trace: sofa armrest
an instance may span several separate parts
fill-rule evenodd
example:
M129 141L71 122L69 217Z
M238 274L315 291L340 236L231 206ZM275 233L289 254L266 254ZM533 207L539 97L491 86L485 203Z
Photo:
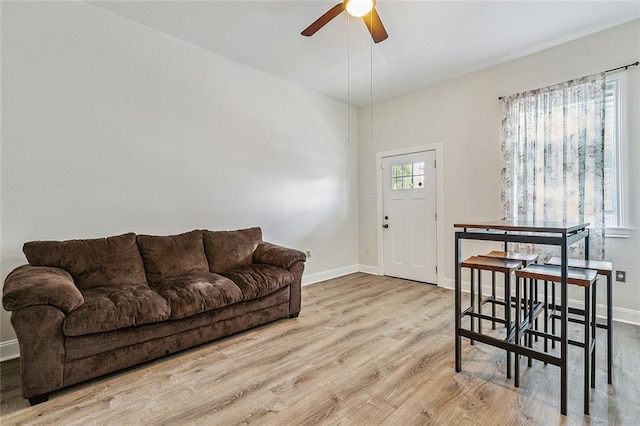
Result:
M288 248L265 242L261 242L256 249L253 256L253 262L257 264L267 264L286 269L292 274L294 279L290 286L289 317L297 317L300 311L301 305L301 281L306 259L306 254L298 250Z
M302 262L306 261L306 254L298 250L288 248L265 242L261 242L256 249L253 255L253 263L260 264L266 264L276 266L288 270L291 266L300 261Z
M13 311L30 306L43 305L51 305L60 309L65 315L84 303L84 298L76 286L73 279L69 273L61 268L23 265L11 272L6 278L3 290L3 305L6 310Z

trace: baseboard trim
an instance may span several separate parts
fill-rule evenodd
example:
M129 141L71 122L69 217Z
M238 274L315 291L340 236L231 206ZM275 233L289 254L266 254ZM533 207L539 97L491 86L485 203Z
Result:
M4 342L0 342L0 362L1 362L17 358L20 356L19 349L19 345L17 339L12 339Z
M304 286L313 284L317 283L331 279L354 273L359 272L359 266L354 264L334 269L316 273L307 275L303 275L302 280L302 285Z
M640 311L624 308L614 307L613 308L613 317L614 321L617 321L636 325L640 325ZM598 312L600 311L600 305L597 306Z
M378 266L373 266L361 264L358 266L359 272L370 274L373 275L380 275Z
M640 325L640 311L631 309L613 306L613 320L615 321L627 323L636 325ZM602 304L598 303L596 307L597 316L601 318L606 318L606 304ZM580 300L569 299L570 306L574 306L577 308L584 308L584 302ZM449 278L444 280L444 288L454 290L454 280ZM463 281L462 285L463 287L463 292L468 293L471 284L467 281ZM488 295L490 294L490 286L483 282L483 294ZM497 285L496 290L498 294L503 294L502 285Z

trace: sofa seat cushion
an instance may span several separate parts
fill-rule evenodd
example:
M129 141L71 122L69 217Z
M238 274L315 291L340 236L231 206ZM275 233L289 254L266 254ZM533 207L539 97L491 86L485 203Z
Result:
M113 285L96 287L81 291L85 300L84 304L69 313L65 320L63 329L66 336L77 336L114 330L126 327L163 321L169 319L171 315L171 308L168 302L154 291L145 283L130 285Z
M172 277L178 277L195 272L209 272L209 267L205 256L202 230L197 230L177 235L166 236L138 235L137 240L144 264L147 279L149 283L159 282Z
M23 250L29 263L34 266L58 267L65 270L73 277L75 284L80 290L107 285L120 285L144 283L146 279L143 263L136 241L136 235L132 233L106 238L60 241L36 241L24 243Z
M221 274L233 281L241 290L245 300L251 300L268 295L279 289L290 285L294 280L293 275L287 270L273 266L264 264L255 264L251 266L239 268Z
M168 301L171 306L171 319L181 319L243 301L243 294L239 287L227 278L213 273L205 272L195 272L183 276L170 278L156 283L152 283L151 287L159 294Z

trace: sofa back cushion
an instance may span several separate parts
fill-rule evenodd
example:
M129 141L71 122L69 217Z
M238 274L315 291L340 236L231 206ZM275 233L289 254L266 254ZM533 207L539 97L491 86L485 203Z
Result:
M209 272L207 260L204 253L203 234L199 229L182 234L170 236L137 235L137 241L144 263L147 279L151 284L165 279L197 272Z
M136 242L136 236L134 232L106 238L60 241L36 241L24 243L23 251L31 265L40 266L56 267L66 270L73 278L76 286L81 290L106 285L115 285L138 284L146 282L143 263Z
M204 231L204 239L205 251L210 271L216 273L222 273L236 268L248 266L253 263L253 254L261 241L262 243L262 233L261 228L257 227L233 231Z

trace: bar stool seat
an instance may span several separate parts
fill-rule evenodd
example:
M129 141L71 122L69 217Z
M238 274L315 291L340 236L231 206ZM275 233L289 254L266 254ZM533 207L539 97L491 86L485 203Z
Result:
M595 270L567 267L567 283L585 288L585 308L582 312L583 320L573 320L584 325L584 342L568 340L569 344L584 347L584 413L589 415L589 388L594 387L595 365L591 361L595 355L595 290L597 273ZM562 266L533 264L515 272L517 281L516 290L519 293L519 279L543 280L547 282L560 283L562 278ZM549 316L545 315L545 343L547 338L558 339L554 334L546 334L546 322L549 317L553 320L561 318L555 313ZM519 387L519 356L516 352L515 375L515 385ZM519 294L517 294L516 313L516 323L520 323L520 311ZM516 344L530 330L526 330L520 335L520 329L516 327ZM552 306L556 307L555 299ZM536 335L541 334L536 329ZM547 305L545 300L545 310Z
M482 319L491 321L493 330L496 328L496 322L503 323L506 328L506 335L505 340L510 342L513 338L513 332L514 324L511 317L511 295L510 291L511 285L511 274L522 266L521 261L479 256L473 256L459 263L462 268L468 268L471 270L470 291L470 307L461 314L461 316L470 315L470 326L472 333L474 330L474 318L478 319L478 333L482 333ZM489 297L483 299L482 288L481 271L491 271L494 275L496 272L504 274L505 279L504 300L497 300L495 292L495 279L493 280L492 293ZM475 307L474 270L478 271L477 275L478 283L478 295L477 312ZM511 378L511 352L507 350L507 378ZM487 303L491 303L491 316L484 315L481 308ZM496 305L504 306L504 318L498 318L496 314ZM474 344L473 339L470 344Z
M539 258L537 254L513 252L499 251L495 250L488 253L479 256L482 257L497 258L512 260L518 260L522 262L522 266L525 267L534 262Z
M460 263L461 267L462 267L507 273L513 272L521 266L521 262L516 260L503 259L481 255L482 256L473 256Z
M568 266L572 268L586 269L595 270L598 275L611 276L613 271L613 266L611 262L605 261L601 261L578 259L572 259L570 257L567 261ZM553 257L546 262L544 262L548 265L561 266L561 257Z
M568 267L595 270L600 275L605 276L607 284L607 312L606 325L600 324L596 326L607 330L607 369L608 383L612 385L612 370L613 348L613 293L612 285L613 267L612 262L606 261L599 261L579 259L568 259ZM545 263L551 265L561 265L561 257L553 257Z
M535 279L556 282L560 282L561 278L561 270L560 266L550 265L532 264L520 270L516 271L516 277ZM590 287L595 280L597 273L592 270L569 267L568 270L567 280L568 284L581 286L584 287Z

